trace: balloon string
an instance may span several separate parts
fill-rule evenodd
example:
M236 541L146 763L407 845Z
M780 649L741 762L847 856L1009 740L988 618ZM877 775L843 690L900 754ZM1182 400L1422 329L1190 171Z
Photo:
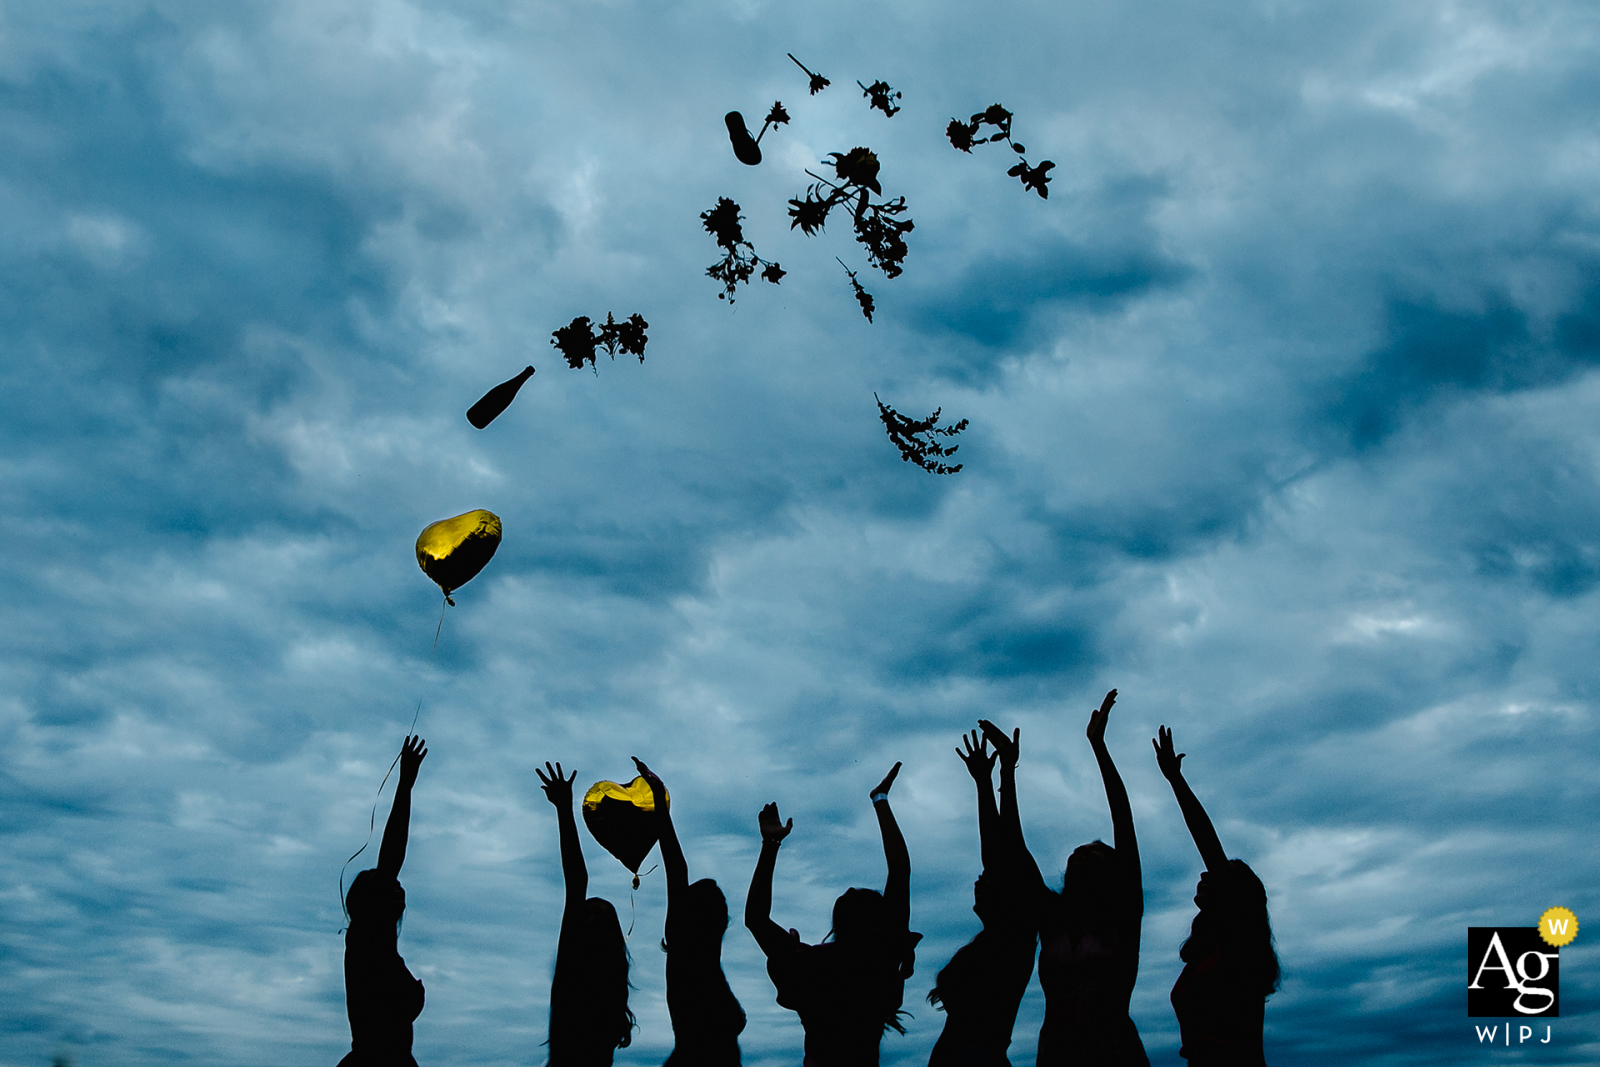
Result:
M369 835L363 845L344 862L339 878L341 909L348 924L349 918L345 897L344 877L349 865L368 848L375 830L375 815L383 790L399 761L401 755L397 754L392 762L378 788L369 817ZM430 651L428 666L430 671L435 657L445 615L445 603L442 603L440 617ZM414 736L423 701L420 696L410 727L407 732L407 738Z
M436 629L436 633L430 651L428 666L430 672L434 660L445 615L446 605L442 602L440 617ZM407 736L413 736L416 732L416 728L423 701L419 696L418 704L410 727ZM393 771L393 764L389 770ZM398 754L395 761L398 762ZM380 784L380 794L382 788Z
M634 897L639 887L641 878L646 877L657 869L658 863L641 874L635 873L632 882L632 887L630 893L630 924L625 936L625 943L630 940L636 920L636 910L634 902Z

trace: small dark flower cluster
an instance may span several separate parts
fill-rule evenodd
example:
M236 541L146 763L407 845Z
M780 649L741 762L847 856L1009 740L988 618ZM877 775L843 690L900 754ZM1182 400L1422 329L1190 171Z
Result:
M973 114L968 122L951 119L946 131L952 146L961 151L970 153L974 145L1005 140L1019 157L1026 151L1025 146L1010 139L1013 114L999 104L993 104L983 112ZM1031 167L1024 158L1007 171L1009 176L1018 177L1026 190L1033 189L1043 198L1048 198L1048 172L1056 165L1047 159L1036 167ZM994 126L998 132L985 136L979 136L981 126Z
M891 279L902 274L908 249L904 236L915 229L903 197L885 198L879 178L880 161L872 149L858 146L846 152L832 152L823 162L835 171L831 179L809 170L805 173L815 181L799 197L788 200L791 226L810 238L823 230L834 208L844 207L851 214L856 241L865 248L869 264ZM701 214L702 223L726 254L721 262L706 269L706 274L724 286L719 298L733 302L739 284L747 284L760 267L762 279L777 284L785 273L777 263L761 259L744 236L739 204L722 196L714 208ZM940 427L941 407L924 419L911 419L886 405L874 395L886 432L905 460L931 473L943 475L958 473L964 465L943 462L959 450L949 439L968 428L968 419ZM1020 159L1007 173L1020 179L1024 187L1048 199L1049 172L1056 165L1047 159L1035 168L1024 157L1025 147L1011 140L1013 114L997 103L965 122L953 119L945 132L955 149L970 153L976 144L1005 141ZM791 117L780 102L775 102L756 137L751 138L738 112L729 112L726 118L736 158L749 165L760 164L759 140L769 128L789 123ZM856 81L870 107L891 118L899 112L903 95L881 79L869 84ZM836 256L847 275L862 315L871 323L875 312L875 298L860 283L857 272ZM809 94L816 95L831 83L808 68L790 53L789 58L809 77Z
M724 292L717 297L734 302L737 284L747 284L758 266L763 267L761 278L776 285L786 273L776 262L769 262L756 255L753 244L745 240L742 231L740 206L730 198L720 198L714 208L700 214L705 230L714 236L718 245L726 251L724 259L706 270L707 275L723 284Z
M861 308L863 314L869 323L872 322L874 309L874 297L864 289L857 279L857 273L849 269L845 263L837 257L836 259L846 271L855 294L856 299Z
M863 90L863 94L869 99L869 107L883 111L886 117L891 117L899 111L900 107L892 104L891 99L900 99L903 95L881 80L876 81L870 86L863 85L858 79L857 84Z
M809 95L815 95L827 87L830 83L829 79L811 71L790 53L786 55L809 77Z
M609 311L604 324L592 323L587 316L576 317L569 325L553 331L551 342L562 354L571 369L580 369L587 363L596 370L596 347L605 347L613 362L618 351L637 356L642 364L647 341L646 330L649 324L638 312L622 322L616 322Z
M823 229L831 210L843 204L854 202L853 218L857 241L867 248L869 261L889 278L899 276L908 250L903 235L915 229L913 220L897 218L907 210L904 197L874 203L869 196L873 193L883 194L878 178L880 164L875 153L864 147L856 147L846 153L829 153L837 181L831 181L810 171L805 172L818 181L807 188L803 199L790 199L791 229L799 227L808 237Z
M805 172L817 181L799 198L789 200L791 225L810 237L822 230L833 208L851 203L856 240L866 248L869 262L891 279L901 274L908 249L903 235L914 230L914 221L902 217L907 209L904 197L872 201L872 194L882 196L877 155L866 147L857 147L846 153L829 153L836 180ZM724 286L719 298L733 302L739 284L747 284L760 266L762 278L775 284L786 274L777 263L759 258L752 243L743 239L739 204L724 196L711 211L700 214L705 228L725 251L724 259L705 272ZM738 111L726 116L735 156L748 165L760 164L759 142L766 129L789 123L791 117L780 102L775 102L756 137L751 138ZM880 79L869 85L857 81L870 106L891 117L902 109L893 102L904 95ZM810 70L791 53L787 57L809 77L809 94L814 95L831 84L827 78ZM846 265L857 300L870 323L873 312L873 299Z
M943 408L937 409L925 420L913 420L883 404L874 392L881 419L891 440L899 449L903 461L914 462L924 470L937 474L952 474L961 471L963 464L947 465L940 460L952 455L959 449L959 445L944 446L938 442L937 437L952 437L967 428L969 422L966 418L948 427L937 426Z
M780 125L788 124L791 118L779 100L775 102L764 120L762 129L757 138L758 142L768 127L775 128Z

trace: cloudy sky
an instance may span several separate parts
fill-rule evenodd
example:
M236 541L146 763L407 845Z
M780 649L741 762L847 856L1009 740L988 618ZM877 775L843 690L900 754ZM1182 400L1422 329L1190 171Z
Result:
M1111 827L1083 725L1105 689L1122 691L1107 738L1128 782L1143 849L1147 911L1134 1015L1154 1064L1180 1064L1169 996L1200 863L1147 743L1167 723L1228 848L1264 877L1285 977L1266 1014L1272 1063L1400 1065L1523 1059L1517 1048L1479 1049L1464 1010L1466 926L1529 926L1553 904L1600 923L1593 827L1600 790L1600 15L1582 3L1369 2L877 4L312 0L218 5L63 1L0 5L0 573L7 589L0 656L0 1065L334 1064L346 1050L338 880L417 705L431 750L417 786L401 951L428 989L415 1046L421 1064L540 1064L561 891L553 817L531 770L557 758L588 781L631 776L636 753L667 779L693 875L717 877L738 909L757 851L755 812L771 799L796 821L780 862L774 917L820 940L836 893L884 877L867 791L896 759L906 765L893 797L914 858L913 927L927 933L907 995L909 1034L884 1040L885 1064L924 1062L943 1018L922 1000L939 966L978 928L969 908L978 859L971 784L951 750L980 715L1022 728L1024 824L1045 870ZM828 152L871 146L915 225L901 278L872 271L844 220L807 239L784 213ZM631 919L636 1040L618 1064L658 1064L671 1046L662 979L660 871L630 897L627 872L587 840L593 887ZM445 615L411 548L427 522L482 506L505 520L501 551ZM799 1023L775 1004L756 944L735 924L723 959L748 1014L747 1064L797 1063ZM1600 1059L1600 956L1585 936L1563 952L1562 1016L1528 1063ZM789 274L719 302L700 214L726 195L743 205L746 237ZM558 325L610 312L649 319L648 355L570 371L546 341ZM904 464L878 421L873 392L905 413L970 419L951 477ZM1008 177L1004 145L954 152L943 127L999 100L1033 161L1055 161L1048 201ZM776 99L794 119L764 138L761 167L735 162L720 117L734 107L756 120ZM539 369L511 410L481 433L462 414L483 391L530 363ZM1030 1063L1043 1001L1035 983L1017 1026L1014 1062ZM903 92L893 119L867 108L856 79ZM838 255L876 296L876 322L860 317ZM812 98L788 51L834 82Z

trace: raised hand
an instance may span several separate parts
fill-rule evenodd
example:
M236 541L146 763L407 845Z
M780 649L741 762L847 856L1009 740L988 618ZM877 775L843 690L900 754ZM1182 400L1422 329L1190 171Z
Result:
M959 748L955 751L965 765L969 773L980 785L989 781L997 754L988 751L986 738L980 737L979 732L975 730L962 737L965 750Z
M880 794L887 795L901 768L902 763L898 761L881 782L870 791L870 795L875 798Z
M782 821L776 803L767 803L758 815L758 822L763 843L778 843L788 836L792 829L793 820Z
M417 777L421 762L427 756L426 742L418 736L408 736L404 742L400 758L400 786L412 786Z
M1181 761L1184 757L1185 753L1175 753L1171 730L1163 725L1158 728L1158 739L1152 739L1152 744L1155 750L1159 769L1163 776L1170 781L1182 778Z
M1117 695L1117 689L1111 689L1106 695L1100 708L1092 714L1086 732L1089 742L1096 745L1103 744L1105 730L1109 714Z
M535 768L535 772L542 784L543 789L551 803L559 808L565 807L570 810L573 796L572 786L576 776L575 770L569 778L564 776L559 761L552 766L547 760L544 773Z
M662 810L666 810L670 803L665 785L660 778L636 757L632 757L640 776L644 778L651 787L657 803Z
M1003 768L1015 768L1020 754L1020 728L1014 729L1012 736L1008 738L995 724L988 720L979 720L979 726L986 740L993 746Z

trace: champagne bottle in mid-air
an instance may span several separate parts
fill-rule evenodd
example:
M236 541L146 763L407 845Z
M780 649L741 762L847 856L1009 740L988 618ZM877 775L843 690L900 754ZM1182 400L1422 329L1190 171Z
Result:
M535 367L528 366L515 377L492 388L466 412L466 417L475 428L483 429L506 409L515 397L522 386L535 372Z

